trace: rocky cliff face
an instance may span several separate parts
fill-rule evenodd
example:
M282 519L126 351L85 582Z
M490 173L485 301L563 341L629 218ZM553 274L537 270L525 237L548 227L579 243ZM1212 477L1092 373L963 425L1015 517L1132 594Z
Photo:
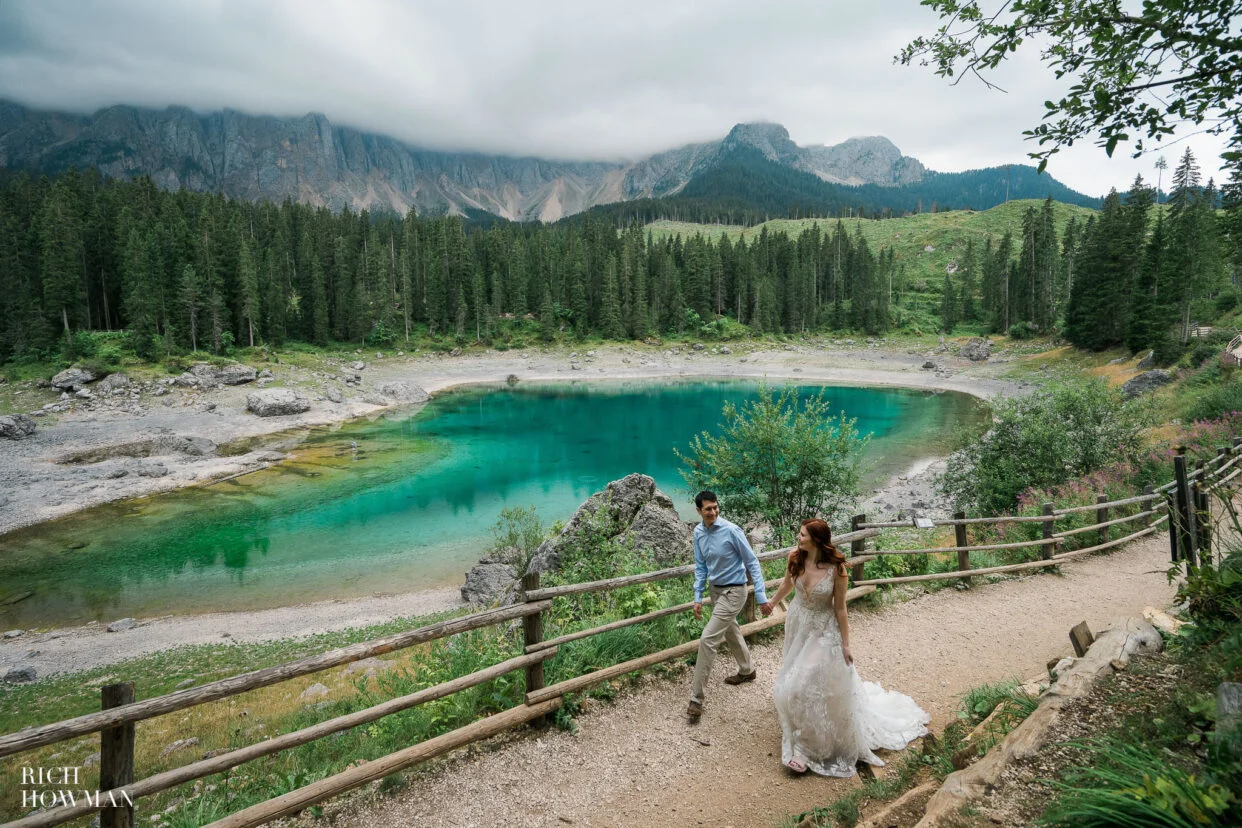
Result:
M147 174L162 188L220 192L235 198L297 201L339 209L343 207L461 213L472 207L515 220L555 220L605 203L675 194L696 174L734 146L751 145L772 160L838 183L895 185L920 181L925 169L883 138L852 139L836 147L797 147L782 126L774 124L739 124L721 141L689 145L633 162L560 162L541 159L421 150L390 138L332 125L324 115L314 113L294 119L246 115L232 110L200 115L180 106L157 111L117 105L87 116L38 111L0 100L0 167L53 174L71 167L98 167L105 175L124 179Z

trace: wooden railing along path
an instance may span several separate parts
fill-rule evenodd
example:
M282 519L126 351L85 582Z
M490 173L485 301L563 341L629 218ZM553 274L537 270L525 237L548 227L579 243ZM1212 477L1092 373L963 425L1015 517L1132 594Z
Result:
M546 686L543 667L561 645L690 610L688 602L544 640L543 617L555 599L692 576L692 564L593 582L540 588L539 574L525 576L520 604L483 611L137 702L132 682L103 686L101 711L0 736L0 758L93 733L100 733L100 792L92 799L45 809L5 824L4 828L38 828L56 825L100 810L102 828L133 826L133 801L436 700L520 670L526 679L523 704L241 810L211 824L215 828L240 828L267 823L446 752L545 717L559 708L566 694L580 692L614 678L697 651L697 639ZM834 538L841 547L850 544L852 584L847 601L872 592L880 585L973 577L1057 566L1065 560L1111 548L1155 532L1172 519L1170 538L1173 561L1184 560L1193 565L1211 555L1208 492L1234 482L1242 471L1242 437L1190 470L1183 454L1174 457L1174 480L1137 496L1109 501L1101 494L1093 505L1058 509L1045 503L1041 515L967 518L961 511L950 520L916 527L954 526L955 546L892 550L867 549L867 542L888 527L912 527L912 521L868 523L862 514L853 518L851 530ZM470 674L321 723L137 780L134 765L135 723L356 661L518 619L522 620L524 653ZM957 554L956 570L901 577L864 579L863 565L881 555ZM1041 523L1041 538L1020 542L969 544L969 526ZM971 552L1038 548L1039 560L973 569L970 564ZM740 628L746 636L784 624L782 613L757 621L753 586ZM1084 512L1094 512L1095 523L1057 531L1058 520ZM1066 551L1067 538L1096 531L1093 545ZM784 559L789 548L760 553L761 561ZM1138 523L1137 529L1113 538L1114 527ZM1114 510L1135 506L1135 513L1110 518Z

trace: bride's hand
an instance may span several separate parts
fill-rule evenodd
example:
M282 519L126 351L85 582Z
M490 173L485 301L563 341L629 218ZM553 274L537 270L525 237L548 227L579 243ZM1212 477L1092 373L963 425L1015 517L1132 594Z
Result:
M850 649L848 646L844 646L842 649L844 660L847 665L853 665L853 657Z

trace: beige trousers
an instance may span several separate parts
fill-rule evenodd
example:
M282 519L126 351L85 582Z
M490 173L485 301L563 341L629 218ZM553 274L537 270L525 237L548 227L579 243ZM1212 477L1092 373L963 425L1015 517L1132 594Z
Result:
M717 654L723 642L737 662L740 673L748 674L754 671L749 650L739 628L737 617L744 607L748 594L746 585L721 588L710 586L712 605L711 616L701 635L693 681L691 698L695 701L702 703L704 699L705 686Z

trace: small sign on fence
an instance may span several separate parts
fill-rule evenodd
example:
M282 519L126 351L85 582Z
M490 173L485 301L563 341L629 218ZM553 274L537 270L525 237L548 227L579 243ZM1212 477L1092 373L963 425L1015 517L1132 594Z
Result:
M924 517L914 517L914 527L918 529L930 529L935 527L935 523L932 519Z

